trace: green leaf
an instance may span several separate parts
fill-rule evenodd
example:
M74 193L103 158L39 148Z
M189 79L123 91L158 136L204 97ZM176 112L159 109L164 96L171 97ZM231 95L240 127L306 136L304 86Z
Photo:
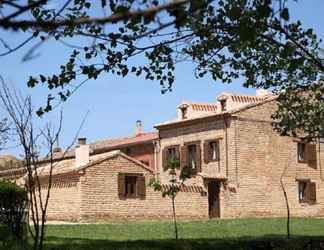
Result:
M288 8L284 8L281 12L281 16L284 20L288 21L289 19L289 12Z

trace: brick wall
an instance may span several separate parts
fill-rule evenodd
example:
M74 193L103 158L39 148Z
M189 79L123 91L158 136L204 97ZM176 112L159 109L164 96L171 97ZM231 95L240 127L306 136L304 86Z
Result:
M65 174L61 175L53 176L52 181L52 187L50 191L50 197L48 205L47 214L47 220L62 220L75 221L79 220L80 214L80 188L79 175L75 174ZM47 179L42 180L42 196L44 202L47 191Z
M147 186L145 199L135 198L121 199L118 194L118 173L142 173L145 177L146 186L154 175L137 164L121 156L117 156L113 158L102 162L86 169L84 175L80 178L82 192L81 199L81 216L82 220L101 220L113 218L146 218L171 217L172 213L171 202L169 198L162 198L161 192L157 192ZM202 217L206 218L208 216L207 211L207 197L198 192L180 192L176 199L176 208L178 217L195 218Z
M138 160L143 162L148 163L148 165L153 171L155 167L154 156L154 147L153 142L150 142L150 143L134 145L135 146L131 146L121 149L121 151L130 156Z
M273 216L286 216L286 206L280 181L281 174L288 195L292 216L324 216L324 174L321 168L320 159L324 159L323 150L320 151L317 144L317 166L310 167L307 163L297 163L297 142L291 138L279 136L273 129L271 125L271 115L276 109L275 100L237 112L227 119L227 129L225 129L224 120L222 116L212 120L208 119L197 122L189 122L185 125L169 126L160 130L160 150L158 160L159 173L162 181L167 181L167 176L162 167L162 151L164 147L178 144L182 145L186 142L201 140L201 150L203 141L213 138L221 138L221 158L218 166L204 164L202 150L202 173L207 173L211 176L219 173L227 178L226 182L222 182L220 196L220 214L222 218ZM298 199L298 178L307 179L316 182L317 193L316 191L317 200L316 204L300 203ZM208 181L198 174L188 181L193 184L202 185L206 190Z
M225 128L223 120L214 120L187 125L189 126L171 128L166 130L160 130L160 150L158 154L158 173L160 178L162 182L167 182L169 177L167 171L163 171L162 164L162 152L163 148L174 145L178 145L182 146L186 143L197 141L200 141L200 145L202 166L202 172L207 175L211 175L215 176L217 175L222 176L226 176L226 157L225 140L226 142L225 133ZM212 140L215 139L220 139L220 161L214 162L210 162L207 164L205 164L204 157L204 148L203 144L204 140ZM187 180L186 183L190 184L199 185L203 186L203 179L199 176L195 177Z
M237 176L235 182L235 178L229 178L229 182L236 188L236 192L226 192L224 199L224 217L245 217L268 216L286 216L286 206L280 181L281 175L288 197L292 216L324 216L324 204L323 200L324 196L323 183L321 176L320 160L324 158L323 152L319 152L319 147L317 144L317 167L312 167L305 163L298 163L297 158L297 142L293 138L280 136L272 129L270 116L274 111L276 106L274 101L239 112L231 122L230 135L231 147L230 174L231 177L237 165ZM309 179L316 182L317 190L317 203L312 205L299 203L298 194L298 184L296 178Z

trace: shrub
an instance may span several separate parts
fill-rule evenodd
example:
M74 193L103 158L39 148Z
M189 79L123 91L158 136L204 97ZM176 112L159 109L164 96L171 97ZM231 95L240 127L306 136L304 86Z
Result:
M4 180L0 180L0 225L6 226L9 231L15 237L21 241L24 237L24 227L26 216L27 194L26 190L18 186L14 183Z

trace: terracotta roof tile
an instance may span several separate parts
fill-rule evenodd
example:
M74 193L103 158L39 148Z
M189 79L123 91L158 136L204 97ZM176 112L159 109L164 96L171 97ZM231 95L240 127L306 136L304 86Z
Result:
M145 132L147 133L142 133L136 136L120 138L112 139L99 140L89 144L90 148L90 154L95 154L102 153L116 149L132 145L149 142L158 139L158 133L156 132ZM54 159L71 158L73 158L75 154L73 149L72 149L67 152L59 152L54 154ZM45 157L44 161L48 160Z
M217 104L209 103L191 103L188 105L192 106L193 110L196 111L202 111L213 112L217 112Z
M229 97L233 100L232 101L236 102L245 103L254 103L258 102L263 101L269 97L270 96L256 96L240 95L234 95L234 94Z

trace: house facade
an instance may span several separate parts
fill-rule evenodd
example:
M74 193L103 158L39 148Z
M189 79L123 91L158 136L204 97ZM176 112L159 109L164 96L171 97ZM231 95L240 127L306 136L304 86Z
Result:
M302 139L280 136L273 130L271 116L276 109L276 97L261 90L257 95L251 96L226 93L219 95L214 103L205 103L183 102L178 106L176 119L156 125L157 132L147 133L142 132L140 122L136 127L136 134L132 137L101 141L89 144L82 138L76 148L68 153L57 150L53 178L53 185L49 204L48 219L82 221L121 218L159 218L172 216L170 199L162 196L161 192L153 190L148 184L152 178L160 180L163 188L167 188L169 184L168 172L164 170L168 160L175 157L180 163L180 168L187 167L191 168L192 175L180 189L176 202L177 216L185 218L228 218L251 217L286 217L286 204L283 189L287 194L291 215L298 217L320 217L324 215L324 184L321 164L324 157L320 142L306 142ZM47 189L46 179L48 168L44 159L44 165L39 169L44 177L43 190ZM10 176L5 173L0 176Z
M174 150L180 162L180 167L188 166L194 169L194 174L188 182L194 185L203 186L207 193L208 211L208 217L232 218L243 217L282 217L287 214L283 187L287 193L288 199L292 216L316 216L320 217L324 215L324 185L321 164L323 153L319 143L307 143L295 138L280 136L273 130L271 116L276 110L276 97L267 95L249 96L229 94L225 94L218 96L220 111L213 114L196 115L194 109L182 111L184 107L196 106L197 111L209 109L203 105L198 109L196 104L189 103L180 105L181 110L177 120L161 124L156 126L159 131L161 152L160 153L158 174L164 182L167 178L167 174L163 169L163 165Z

